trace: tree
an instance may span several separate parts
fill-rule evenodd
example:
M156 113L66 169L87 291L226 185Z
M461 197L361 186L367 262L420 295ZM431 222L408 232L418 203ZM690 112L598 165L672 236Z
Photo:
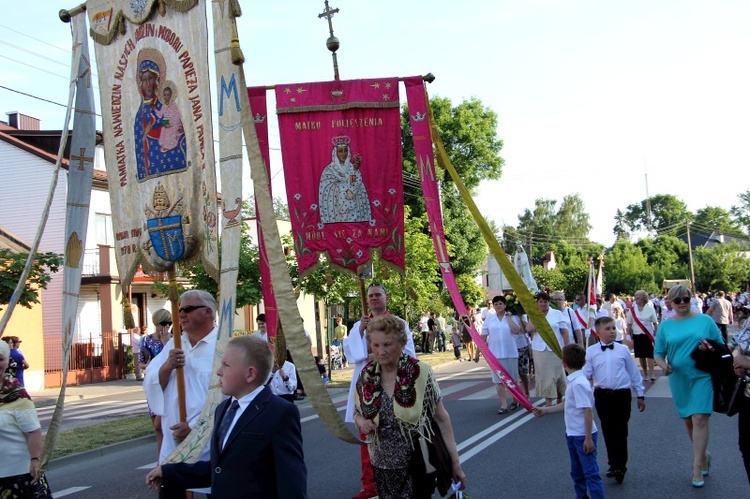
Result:
M521 239L527 245L526 249L532 259L542 259L548 251L553 251L556 243L565 242L577 247L583 247L589 245L588 234L591 227L584 203L577 194L565 195L558 209L556 200L543 198L536 198L533 210L527 209L519 217L519 223L516 230Z
M39 292L46 288L54 273L58 272L63 262L62 255L50 252L44 253L37 252L33 262L25 285L17 303L27 308L31 308L34 304L39 303ZM12 297L28 258L28 253L17 253L3 247L0 251L0 304L8 304Z
M616 235L616 241L621 239L628 240L630 239L630 232L628 229L628 225L625 214L618 208L616 212L615 219L615 225L612 232Z
M289 220L290 216L288 206L282 198L275 197L277 198L273 198L273 208L275 217L287 220ZM255 204L254 195L250 195L247 199L243 201L243 217L246 219L255 218Z
M703 247L697 248L694 252L694 261L696 277L696 289L719 291L717 290L731 291L744 290L750 280L750 260L746 255L748 247L734 243L717 245L710 249Z
M440 137L453 164L464 185L472 192L482 180L500 178L504 161L499 154L503 144L497 136L497 113L483 106L479 99L470 99L454 107L450 99L436 97L430 100L430 106ZM437 169L436 173L440 184L446 240L455 276L465 275L474 276L487 257L486 246L477 226L460 196L450 175L444 169ZM421 217L426 211L419 180L419 173L417 168L408 108L404 106L402 118L403 166L404 172L405 194L404 201L413 217ZM429 234L428 225L424 223L423 232Z
M620 294L631 294L640 289L652 292L658 292L660 288L654 282L653 273L644 254L639 247L627 241L622 240L615 243L608 253L605 262L606 287L608 291Z
M626 209L623 222L629 231L636 231L655 230L660 234L675 235L678 229L684 226L685 222L692 219L692 215L687 208L686 204L673 195L669 194L659 194L635 204L629 205Z
M750 188L746 191L738 195L740 202L738 205L733 205L730 210L733 216L735 216L738 222L744 226L748 234L750 234Z
M665 279L674 279L687 278L689 274L688 264L689 260L688 247L687 243L673 236L663 235L659 235L653 240L647 238L637 242L636 246L640 248L642 252L646 257L648 263L653 273L654 283L659 287L661 287ZM609 260L607 258L605 265Z
M746 235L741 222L737 219L733 219L730 213L722 208L714 206L707 206L696 211L692 224L697 231L708 234L714 231L719 233L736 237L745 237Z

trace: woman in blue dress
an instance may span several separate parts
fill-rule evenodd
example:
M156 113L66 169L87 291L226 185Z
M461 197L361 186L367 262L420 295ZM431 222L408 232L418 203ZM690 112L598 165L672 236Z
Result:
M669 378L671 393L679 416L684 419L689 436L693 444L694 454L692 486L697 487L704 487L704 477L709 474L711 466L711 457L707 450L709 434L709 418L713 410L713 389L710 374L696 368L691 354L702 340L712 340L723 343L720 331L710 316L691 311L691 291L685 286L679 285L671 288L667 297L676 313L670 320L662 323L656 338L655 362Z

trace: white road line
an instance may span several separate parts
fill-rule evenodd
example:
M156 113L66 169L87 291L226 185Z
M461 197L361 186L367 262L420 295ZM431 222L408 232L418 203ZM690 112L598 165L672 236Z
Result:
M475 381L468 381L466 382L460 382L456 384L446 388L440 390L442 396L444 397L459 391L461 391L479 383Z
M55 498L59 498L74 494L82 491L91 488L91 486L80 486L78 487L72 487L59 491L54 492L52 494Z
M313 420L319 418L319 417L317 413L314 414L300 419L301 423L302 423ZM343 406L336 408L337 412L341 412L346 410L346 406Z
M483 440L479 444L463 454L459 455L459 459L462 463L466 461L503 437L522 425L534 419L534 415L523 411L511 416L464 441L457 445L457 450L460 451L478 441ZM506 425L510 426L486 439L484 438ZM546 400L542 399L533 404L538 407L544 404Z
M460 398L461 401L476 400L486 400L491 398L497 395L497 389L493 386Z
M96 406L112 404L112 402L93 402L95 403L83 404L78 403L74 405L68 404L64 405L65 412L75 410L81 408L87 408ZM35 409L38 415L45 414L49 413L50 414L54 412L55 406L51 405Z
M89 411L83 413L79 413L75 415L66 417L66 419L86 419L92 417L97 417L136 411L147 409L147 403L143 403L133 404L128 406L124 406L108 410L97 412L99 410Z
M142 466L135 468L138 470L150 470L154 468L159 464L157 460L156 462L155 462Z

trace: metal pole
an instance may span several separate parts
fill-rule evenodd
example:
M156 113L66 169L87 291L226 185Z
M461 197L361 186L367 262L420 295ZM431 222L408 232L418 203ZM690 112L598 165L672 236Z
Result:
M692 248L690 233L690 220L686 221L687 233L687 240L689 252L689 260L691 275L691 284L694 293L696 290L695 277Z

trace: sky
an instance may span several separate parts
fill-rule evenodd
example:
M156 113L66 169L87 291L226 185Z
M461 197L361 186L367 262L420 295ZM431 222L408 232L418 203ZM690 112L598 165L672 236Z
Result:
M437 79L427 87L430 95L450 98L454 105L475 97L498 115L498 136L504 144L501 154L505 162L500 180L483 182L474 199L485 217L501 225L516 225L524 209L532 209L537 198L562 200L565 195L578 194L584 202L592 227L590 239L608 246L614 242L614 213L655 194L672 194L686 203L691 212L709 205L729 209L749 187L750 87L750 1L737 0L466 0L457 3L439 0L330 0L329 5L340 10L333 18L334 33L342 43L337 56L342 80L433 73ZM70 58L70 28L58 19L58 11L78 4L47 0L16 2L2 1L0 26L0 120L7 121L6 112L17 111L42 119L42 129L61 129L64 118L67 99ZM323 0L282 0L263 2L241 1L243 15L238 22L239 39L246 58L245 71L249 86L333 80L331 56L325 46L329 24L318 16L325 8ZM271 118L271 169L275 196L285 197L277 122ZM252 192L249 170L243 180L243 191ZM20 91L46 100L23 96Z

